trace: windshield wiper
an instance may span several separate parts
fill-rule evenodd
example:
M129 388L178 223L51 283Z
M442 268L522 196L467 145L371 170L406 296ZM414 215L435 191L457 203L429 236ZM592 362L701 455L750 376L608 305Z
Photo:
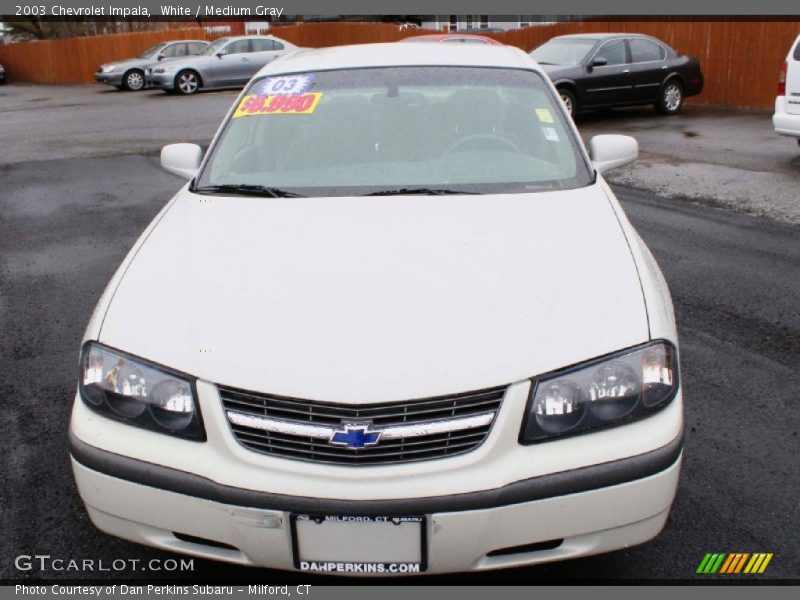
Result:
M365 194L367 196L378 196L401 195L442 195L461 194L478 195L480 192L445 189L419 188L399 188L401 189L389 190L383 190Z
M218 185L195 187L192 191L195 193L203 194L224 193L253 196L263 196L275 198L306 197L302 195L284 190L279 188L259 185L247 184L224 184Z

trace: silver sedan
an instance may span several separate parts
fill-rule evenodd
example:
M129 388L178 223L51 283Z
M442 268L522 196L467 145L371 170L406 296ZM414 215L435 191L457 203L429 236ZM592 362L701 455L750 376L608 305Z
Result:
M147 83L155 87L160 87L168 92L175 92L186 95L194 94L200 89L205 89L243 86L264 66L276 58L298 48L294 44L272 36L238 36L218 39L196 56L164 61L150 66L146 72Z

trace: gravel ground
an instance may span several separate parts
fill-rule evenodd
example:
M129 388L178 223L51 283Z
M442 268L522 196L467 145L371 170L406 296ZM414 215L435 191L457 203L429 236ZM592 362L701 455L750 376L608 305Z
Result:
M661 195L728 209L755 216L765 216L791 223L800 224L800 148L795 139L774 134L770 111L722 110L688 105L677 117L661 117L650 109L626 109L579 117L577 122L585 140L599 133L622 133L636 137L640 145L640 159L632 165L610 173L609 181L655 192Z

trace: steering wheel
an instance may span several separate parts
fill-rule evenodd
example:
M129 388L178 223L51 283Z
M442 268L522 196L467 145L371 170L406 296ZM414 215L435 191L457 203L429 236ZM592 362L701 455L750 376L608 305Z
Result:
M510 140L502 136L496 134L481 133L477 134L473 134L463 137L452 144L445 150L444 155L448 155L453 152L458 148L473 141L480 140L491 142L499 143L511 149L518 154L521 153L520 148Z

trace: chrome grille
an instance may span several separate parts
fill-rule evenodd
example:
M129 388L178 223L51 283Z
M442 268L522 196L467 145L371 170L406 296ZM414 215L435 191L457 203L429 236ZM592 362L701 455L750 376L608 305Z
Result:
M411 401L360 405L347 405L305 400L251 392L223 386L218 387L232 432L242 445L253 451L292 459L350 465L384 464L427 460L460 454L477 448L487 437L503 399L506 386L462 394ZM369 424L371 431L381 432L382 438L373 446L354 448L331 445L329 436L331 432L351 423Z

